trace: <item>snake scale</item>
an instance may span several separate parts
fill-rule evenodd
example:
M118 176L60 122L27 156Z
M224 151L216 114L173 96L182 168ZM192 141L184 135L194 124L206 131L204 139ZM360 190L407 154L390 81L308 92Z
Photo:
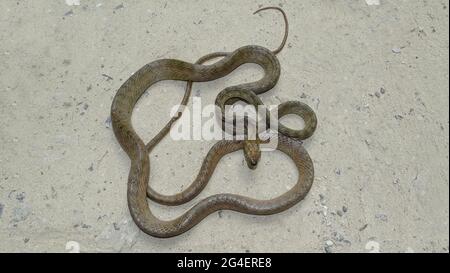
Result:
M301 201L309 191L312 185L314 176L313 162L300 141L311 136L316 128L317 120L312 109L300 102L287 102L279 106L279 117L289 114L296 114L301 116L305 122L305 129L295 130L279 125L279 132L273 135L278 141L277 149L290 157L294 162L299 174L297 182L293 188L280 196L270 200L259 200L234 194L218 194L203 199L178 218L168 221L159 220L149 208L148 199L166 205L174 206L188 202L197 196L207 184L221 158L225 155L243 149L245 157L250 168L255 168L260 156L258 141L244 140L221 140L210 149L195 180L189 187L179 194L167 196L158 193L149 186L150 163L149 154L152 150L169 131L173 123L180 117L181 113L175 117L146 145L132 127L132 115L135 105L148 88L157 82L169 80L186 81L187 85L182 105L186 105L190 95L193 82L201 82L212 81L228 75L241 65L251 63L261 66L264 71L264 77L258 81L226 88L217 97L216 104L224 112L224 106L242 100L255 106L263 104L257 95L271 90L277 83L280 76L280 65L276 55L283 49L287 38L288 23L284 11L276 7L265 7L254 13L269 9L279 10L283 14L286 25L285 37L281 46L275 52L259 46L244 46L232 52L220 52L206 55L194 64L174 59L162 59L147 64L130 77L118 90L111 106L111 117L114 133L121 146L131 160L127 192L128 205L133 220L142 231L154 237L165 238L176 236L186 232L211 213L220 210L231 210L252 215L270 215L286 210ZM209 66L203 63L218 57L222 58Z

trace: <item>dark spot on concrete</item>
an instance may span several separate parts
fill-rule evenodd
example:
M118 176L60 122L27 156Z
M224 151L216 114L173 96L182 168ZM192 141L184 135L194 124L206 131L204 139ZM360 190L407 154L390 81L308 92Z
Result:
M119 231L120 229L120 228L116 222L115 223L114 221L113 226L116 231Z
M325 202L325 196L323 194L319 194L319 196L321 204L324 204Z
M25 192L20 192L22 193L18 193L16 196L16 198L19 202L23 202L23 201L25 198Z
M114 9L114 10L118 10L124 8L123 2L122 4L117 5Z
M87 169L92 172L94 170L93 163L92 162L89 168Z
M67 12L63 15L66 16L72 16L74 14L73 10L71 10Z
M365 230L368 226L368 224L366 224L360 228L359 229L360 232Z
M53 186L51 186L51 195L52 199L56 199L57 197L57 193Z
M113 80L114 79L110 76L106 74L102 74L103 77L107 78L107 81Z
M86 110L90 107L89 106L86 102L83 106L83 109Z
M349 209L345 206L343 206L342 210L345 214L348 210Z
M24 243L28 243L30 239L29 238L25 238L24 241Z
M67 59L66 59L64 60L63 61L63 65L70 65L71 64L71 60ZM66 72L67 74L67 71Z
M4 206L4 205L0 203L0 219L2 215L3 214Z
M72 103L70 102L64 102L63 105L63 107L68 108L72 106Z
M399 120L403 120L405 118L401 115L395 115L395 119Z

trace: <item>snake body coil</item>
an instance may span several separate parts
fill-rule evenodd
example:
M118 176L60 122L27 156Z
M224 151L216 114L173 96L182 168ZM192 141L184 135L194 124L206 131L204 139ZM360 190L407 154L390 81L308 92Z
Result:
M159 60L144 66L128 79L119 89L112 103L111 112L112 126L117 139L131 160L127 194L130 212L136 224L146 233L153 236L163 238L172 237L185 232L194 226L211 213L220 210L232 210L248 214L263 215L269 215L283 211L293 206L305 197L312 185L314 174L312 161L299 140L277 133L278 145L277 149L288 155L294 162L299 172L298 181L293 188L279 197L269 200L258 200L234 194L220 194L211 196L201 201L181 216L171 221L163 221L153 215L148 204L148 199L167 205L178 205L195 198L206 185L220 159L225 155L243 149L247 141L220 141L212 147L204 160L202 167L195 181L184 192L171 196L165 196L157 193L148 185L150 170L149 154L153 148L167 132L174 119L150 143L145 144L135 131L132 125L131 119L133 110L139 99L149 87L158 82L168 80L188 81L188 95L193 82L203 82L215 80L229 74L241 65L248 63L253 63L262 67L264 71L264 77L256 82L239 85L225 89L223 94L236 94L238 99L249 94L256 95L266 92L274 87L278 81L280 74L280 64L274 53L260 46L245 46L231 53L223 53L223 59L211 65L201 65L208 57L202 59L196 64L170 59ZM317 121L314 112L304 104L291 102L284 105L283 115L293 112L299 113L304 118L306 126L301 135L297 134L297 139L305 139L314 133ZM257 103L251 100L251 104Z

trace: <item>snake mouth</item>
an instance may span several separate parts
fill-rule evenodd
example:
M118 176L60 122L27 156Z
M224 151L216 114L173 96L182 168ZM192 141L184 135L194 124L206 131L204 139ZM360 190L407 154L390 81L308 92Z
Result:
M253 170L255 170L257 168L258 162L256 161L250 160L252 161L247 162L248 167Z

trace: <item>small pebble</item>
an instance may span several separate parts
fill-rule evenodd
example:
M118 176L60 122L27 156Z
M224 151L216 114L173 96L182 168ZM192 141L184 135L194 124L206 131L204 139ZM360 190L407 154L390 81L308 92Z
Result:
M401 53L401 49L399 48L394 48L393 47L392 52L396 54L400 54Z
M364 230L368 227L368 224L366 224L359 229L360 232Z
M388 221L388 216L384 214L379 214L375 215L376 218L381 221L386 222Z
M349 209L345 206L343 206L342 210L345 214L348 210Z
M113 226L116 231L119 231L120 229L119 225L115 222L114 221Z
M105 123L105 127L109 129L110 127L111 129L112 121L110 116L106 119Z

